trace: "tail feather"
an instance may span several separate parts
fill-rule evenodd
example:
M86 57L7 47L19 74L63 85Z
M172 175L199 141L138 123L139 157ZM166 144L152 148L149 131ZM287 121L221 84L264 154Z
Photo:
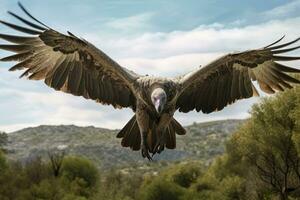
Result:
M137 125L136 121L134 121L128 130L125 134L123 139L121 143L124 147L129 147L133 149L133 150L136 149L137 144L135 143L140 143L137 141L141 140L139 138L140 136L138 128L137 130L135 129L139 127ZM139 144L138 146L140 146Z
M167 129L165 133L166 135L166 147L169 149L175 149L176 147L176 138L175 131L172 125L169 125L169 127L167 127Z
M121 142L121 145L124 147L129 147L133 150L135 151L140 150L141 140L141 138L135 114L129 121L118 134L117 137L118 138L123 138Z
M147 136L147 143L149 148L149 152L152 153L154 152L154 149L156 145L158 136L156 130L157 126L156 128L156 123L153 122Z
M186 133L186 131L177 120L173 118L171 122L171 126L174 128L175 132L179 135L185 135Z
M130 147L131 149L135 151L140 150L141 142L141 137L137 121L136 120L136 115L134 115L117 135L117 138L122 138L121 145L124 147ZM176 147L176 134L181 135L187 134L184 128L173 118L163 134L165 134L165 144L166 148L171 149L175 149ZM154 121L150 123L150 127L149 131L147 135L147 143L149 148L149 152L155 154L155 149L159 136L156 130L157 130L157 125Z
M129 143L132 150L136 151L140 150L141 142L141 137L139 129L136 120L131 130L131 134L130 135L131 137L129 139Z
M133 122L137 120L136 119L135 114L129 121L128 123L127 121L127 123L117 135L117 138L123 138L126 133L128 130L131 125L132 127Z

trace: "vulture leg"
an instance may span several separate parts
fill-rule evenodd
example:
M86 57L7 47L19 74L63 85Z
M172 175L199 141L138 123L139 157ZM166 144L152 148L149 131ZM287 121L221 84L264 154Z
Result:
M149 160L153 160L152 159L149 153L149 147L147 141L147 137L149 129L149 116L145 109L138 109L136 112L136 117L138 125L140 130L141 138L141 151L142 155L145 159L146 156Z
M161 153L164 149L166 144L167 135L166 131L169 126L171 121L173 117L173 116L168 113L165 113L161 115L158 125L157 130L158 139L156 144L154 148L153 154L152 157L157 151L157 153Z

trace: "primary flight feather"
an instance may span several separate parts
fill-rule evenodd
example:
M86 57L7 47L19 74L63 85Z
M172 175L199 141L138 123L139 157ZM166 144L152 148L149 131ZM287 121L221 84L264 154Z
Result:
M23 23L26 27L13 24L0 20L0 23L17 31L25 33L31 36L23 36L0 34L0 38L11 43L0 45L0 49L17 53L1 59L1 61L18 61L16 65L10 68L11 71L18 70L25 71L20 77L27 77L31 80L43 80L48 86L61 91L93 100L100 103L111 105L117 108L129 107L136 113L116 136L122 139L121 145L136 150L141 150L142 156L151 159L150 154L160 153L166 148L172 149L176 148L176 138L175 134L184 135L186 130L173 118L175 111L186 112L194 110L209 113L221 110L226 106L233 103L237 100L260 95L251 81L257 81L261 90L267 93L273 93L277 91L283 91L287 88L292 88L293 84L298 84L300 81L292 77L287 73L299 73L300 70L278 63L278 61L285 61L300 60L300 57L283 56L282 54L300 48L300 46L292 47L289 46L297 42L300 38L287 43L278 45L282 38L264 48L226 55L192 72L182 76L173 78L165 78L139 75L121 66L100 50L88 42L75 36L70 32L66 35L60 33L47 26L35 18L19 3L20 7L32 21L23 18L11 12L7 12Z

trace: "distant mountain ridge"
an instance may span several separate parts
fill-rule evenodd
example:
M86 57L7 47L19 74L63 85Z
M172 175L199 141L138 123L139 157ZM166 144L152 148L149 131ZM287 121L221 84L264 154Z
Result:
M106 168L128 166L134 164L145 164L146 160L141 157L140 152L134 152L128 148L124 148L120 145L121 140L115 137L119 130L113 130L101 128L97 128L92 126L84 127L80 127L73 125L66 125L52 126L42 125L37 127L27 128L14 132L8 134L8 144L5 146L8 151L8 157L13 160L18 160L25 161L33 157L38 156L46 157L48 151L59 148L64 148L68 154L75 155L85 156L96 162L99 167ZM195 123L186 127L187 134L183 136L177 136L177 148L174 150L168 150L154 157L154 160L177 161L188 159L199 159L209 163L214 157L223 153L225 141L236 129L245 120L223 120L217 121L201 123Z

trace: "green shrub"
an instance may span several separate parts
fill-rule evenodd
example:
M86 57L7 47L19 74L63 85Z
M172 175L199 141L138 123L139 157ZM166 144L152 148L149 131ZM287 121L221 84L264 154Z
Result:
M60 200L64 195L65 191L63 191L60 187L60 181L52 178L48 179L45 179L38 184L35 184L31 186L30 190L31 198L38 199L39 199Z
M6 159L3 152L0 150L0 173L3 173L6 168L7 170L7 166Z
M145 200L179 200L184 193L185 191L184 189L174 183L170 182L160 178L155 178L149 185L145 185L145 186L141 188L140 195L140 199Z
M179 185L180 186L187 188L191 186L190 185L196 181L198 177L202 174L202 166L199 162L195 162L189 161L191 162L182 163L175 165L166 170L162 172L161 176L167 177L166 178L166 179Z
M90 161L84 158L76 157L68 157L63 161L62 172L62 176L66 178L71 182L74 181L78 182L79 185L86 187L92 187L96 186L98 178L98 170L94 164Z
M31 183L36 184L37 184L43 180L48 178L51 177L50 170L47 164L42 161L41 157L37 157L29 161L24 165L23 169L27 178Z

